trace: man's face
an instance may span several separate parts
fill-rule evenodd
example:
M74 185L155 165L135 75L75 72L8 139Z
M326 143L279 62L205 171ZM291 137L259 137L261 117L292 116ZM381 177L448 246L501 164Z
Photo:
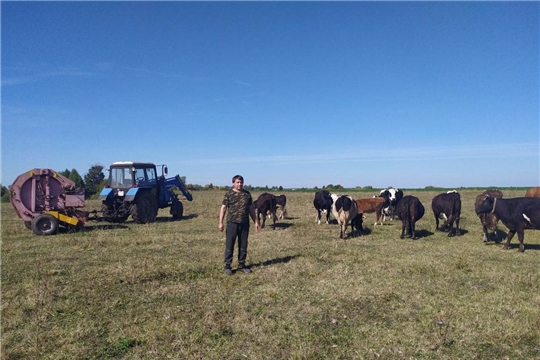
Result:
M233 181L233 186L234 190L238 190L237 191L242 189L243 187L243 181L240 179L235 179L234 183Z

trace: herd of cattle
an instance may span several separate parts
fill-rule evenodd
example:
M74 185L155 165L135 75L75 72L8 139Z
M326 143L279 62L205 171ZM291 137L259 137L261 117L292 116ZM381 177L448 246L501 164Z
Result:
M354 199L348 195L336 195L324 190L315 193L313 204L317 212L316 222L320 225L322 215L326 214L326 223L330 223L330 213L334 216L340 227L340 238L347 238L347 226L351 224L351 235L363 235L363 222L365 214L374 213L376 217L375 226L384 222L388 216L393 219L396 215L402 221L401 238L408 236L416 240L415 223L422 218L426 209L417 197L410 195L404 196L403 191L392 188L381 190L380 195L369 198ZM490 229L493 233L495 241L499 242L497 231L497 224L499 219L509 230L504 248L508 249L510 242L517 231L519 243L519 252L524 252L524 229L531 229L540 230L540 187L535 187L528 190L524 197L504 199L501 190L486 190L476 197L475 210L480 219L483 229L483 241L488 242ZM437 195L433 199L431 205L436 223L436 228L448 232L448 236L460 235L461 198L459 193L455 190ZM255 202L258 219L263 214L261 227L265 226L266 214L273 219L273 229L278 218L276 211L281 208L279 218L283 219L287 212L286 205L287 200L285 195L276 196L269 193L262 193ZM440 227L439 220L444 220L444 224Z

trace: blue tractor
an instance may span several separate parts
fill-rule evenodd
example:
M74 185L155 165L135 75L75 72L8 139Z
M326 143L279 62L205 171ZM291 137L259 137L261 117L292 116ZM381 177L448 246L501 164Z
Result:
M178 220L182 219L183 213L183 206L174 190L178 188L188 201L192 201L192 196L185 188L178 174L171 178L166 178L168 171L166 165L161 165L161 175L158 177L156 165L152 163L140 162L116 162L110 165L108 183L101 192L98 199L102 201L102 211L104 220L117 223L124 222L131 216L136 223L149 223L155 221L159 209L170 207L170 213L173 219Z

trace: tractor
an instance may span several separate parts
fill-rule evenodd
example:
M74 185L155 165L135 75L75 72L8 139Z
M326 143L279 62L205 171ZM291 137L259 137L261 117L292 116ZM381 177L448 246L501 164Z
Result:
M150 223L155 221L159 209L170 207L170 213L173 219L178 220L182 219L183 213L183 206L173 188L178 188L188 201L192 201L192 195L186 190L182 181L178 175L171 178L166 178L168 170L166 165L161 165L161 176L157 174L156 164L144 162L116 162L110 165L108 182L99 195L98 199L102 201L102 208L103 218L107 221L117 223L125 222L131 214L134 221L138 223Z

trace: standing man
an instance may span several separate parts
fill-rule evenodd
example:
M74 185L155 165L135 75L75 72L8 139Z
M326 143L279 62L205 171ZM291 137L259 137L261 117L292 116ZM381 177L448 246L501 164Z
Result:
M243 189L244 180L241 175L235 175L232 180L233 187L225 194L220 211L218 227L220 231L224 230L223 220L227 212L226 244L224 258L225 269L224 273L227 275L232 275L231 263L232 263L235 242L238 238L238 257L239 269L246 274L252 272L245 264L247 253L249 229L250 225L249 220L249 216L254 221L257 233L261 230L258 220L255 215L255 209L253 204L253 200L250 193Z

